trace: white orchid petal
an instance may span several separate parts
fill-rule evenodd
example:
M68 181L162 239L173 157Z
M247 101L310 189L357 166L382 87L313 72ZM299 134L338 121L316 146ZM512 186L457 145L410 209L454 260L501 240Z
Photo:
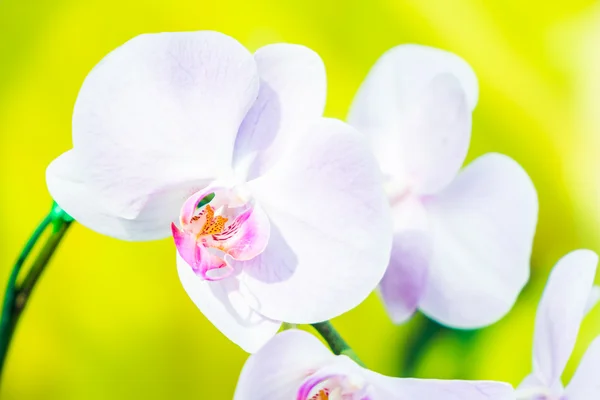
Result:
M519 293L529 278L529 263L537 219L538 205L534 186L525 172L514 160L499 154L488 154L479 158L462 171L453 183L438 195L423 200L428 211L432 226L433 253L429 267L429 277L428 284L420 304L421 310L431 317L446 325L461 328L475 328L491 324L506 314L512 307Z
M309 333L297 330L288 330L278 334L265 345L256 353L250 356L243 368L235 391L234 400L261 400L284 399L295 399L297 392L305 378L336 358L318 339Z
M234 159L237 169L243 170L243 175L253 179L267 171L278 159L287 143L303 132L308 121L322 116L326 97L326 77L323 62L315 52L303 46L288 44L273 44L261 48L254 54L261 82L258 98L244 120L236 141Z
M434 193L449 183L458 171L466 155L470 138L471 112L477 100L477 80L469 66L457 56L437 49L408 45L395 48L386 53L375 65L356 95L348 119L350 123L368 136L384 173L397 181L405 181L421 193Z
M257 311L271 318L294 323L314 323L335 317L355 307L364 300L382 278L388 263L391 248L392 230L388 203L382 190L380 174L376 162L365 147L363 138L349 126L337 120L320 119L294 144L288 147L279 164L265 175L249 183L251 190L269 217L271 224L270 240L264 252L254 259L244 263L243 280L258 300Z
M415 98L415 103L410 107L398 128L397 135L401 141L398 147L392 147L392 143L387 144L388 151L392 149L396 150L396 156L403 160L405 177L414 192L422 194L433 194L447 186L454 178L460 169L467 154L471 133L471 113L467 107L465 97L457 79L451 75L440 75L433 79L421 95Z
M516 392L517 396L517 399L534 399L538 397L546 398L544 396L552 398L552 396L559 398L564 392L564 387L560 381L555 382L551 387L547 387L546 383L534 373L532 373L524 378L517 388Z
M537 310L533 351L533 357L534 373L549 387L560 381L561 375L574 347L593 283L598 261L598 256L590 250L576 250L566 255L560 259L552 271Z
M422 232L417 231L395 236L389 265L379 287L379 291L388 313L394 323L399 324L409 319L417 309L424 291L427 285L430 248L430 238Z
M396 400L402 400L406 399L417 400L444 399L443 400L514 400L514 390L508 383L489 381L436 380L430 379L396 378L385 376L365 369L364 373L369 382L376 388L377 399Z
M600 300L600 286L596 285L594 286L593 286L587 301L586 306L586 314L590 312L598 303Z
M198 180L183 181L155 193L147 197L143 207L134 218L125 218L115 213L107 208L102 195L96 191L94 187L89 185L84 173L82 175L82 168L86 168L78 158L76 153L72 150L61 155L50 164L46 172L46 178L49 191L56 202L81 224L99 233L123 240L138 241L162 239L170 235L170 222L176 219L181 205L190 194L206 185L208 181Z
M399 324L410 318L418 307L421 298L427 284L428 274L428 267L431 254L431 236L429 230L429 223L426 210L418 199L409 198L391 206L394 223L394 237L389 265L379 287L379 291L388 313L394 323Z
M189 297L211 323L232 341L248 352L255 352L271 339L280 328L281 322L269 319L254 311L249 305L242 291L239 287L240 284L236 277L231 277L217 281L207 281L197 276L189 265L177 253L177 268L180 280Z
M363 110L369 110L372 114L381 113L380 118L394 118L393 114L379 108L371 101L373 97L386 97L392 102L403 104L409 103L435 76L442 74L452 74L458 78L467 96L470 111L474 109L477 103L479 90L477 78L473 70L467 62L456 54L436 48L412 44L404 44L392 48L383 54L377 61L370 71L355 100L355 105Z
M198 32L149 34L136 37L109 54L90 72L81 89L75 107L73 119L73 138L75 157L68 161L77 161L64 167L76 171L79 179L104 207L102 211L90 206L80 218L93 222L97 213L108 212L110 216L131 219L138 218L154 195L162 196L173 187L203 179L214 178L227 172L231 167L234 144L239 126L258 93L258 76L254 59L237 41L220 33L204 31ZM50 190L56 198L68 198L69 184L56 186L49 182ZM76 214L66 202L58 200L59 204L70 214ZM157 219L155 224L167 227L169 221ZM176 220L177 212L169 220ZM90 228L97 229L91 222Z
M597 337L588 348L582 359L565 392L566 397L570 400L593 400L597 398L600 393L600 379L598 379L598 372L600 369L600 337Z

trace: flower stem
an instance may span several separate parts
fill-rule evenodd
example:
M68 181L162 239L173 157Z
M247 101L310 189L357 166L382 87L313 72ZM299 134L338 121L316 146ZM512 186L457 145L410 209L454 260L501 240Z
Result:
M25 307L36 284L45 268L65 234L73 219L54 202L52 209L35 230L25 245L10 274L2 307L2 314L0 318L0 377L2 372L10 343L18 321ZM52 227L50 234L20 285L16 282L22 268L36 244L48 227Z
M319 333L328 344L334 354L339 355L346 355L358 364L364 367L364 364L337 331L329 321L325 321L319 323L311 324L315 330Z
M297 327L297 325L295 324L284 322L282 324L282 330L296 329Z

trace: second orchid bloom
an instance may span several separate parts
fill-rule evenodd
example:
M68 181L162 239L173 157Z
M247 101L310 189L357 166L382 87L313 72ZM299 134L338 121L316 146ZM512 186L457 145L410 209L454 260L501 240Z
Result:
M477 328L493 323L505 315L512 307L529 276L531 249L537 221L538 205L535 188L525 171L511 158L498 154L485 154L460 171L469 147L471 131L471 114L478 100L478 83L475 75L467 63L455 55L438 49L413 45L402 45L390 50L375 64L357 94L348 121L366 135L385 175L385 186L392 209L394 224L394 242L389 267L380 286L380 292L392 319L398 323L405 321L418 309L445 325L462 328Z

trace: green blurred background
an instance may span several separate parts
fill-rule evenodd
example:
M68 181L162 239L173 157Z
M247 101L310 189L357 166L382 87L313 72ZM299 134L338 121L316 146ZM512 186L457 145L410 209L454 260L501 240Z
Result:
M574 248L585 247L600 251L600 156L600 7L596 1L451 0L291 1L87 0L0 0L0 225L0 285L4 285L15 256L50 205L43 174L49 162L71 146L70 121L76 94L86 74L105 54L132 37L147 32L213 29L228 33L253 50L267 43L282 42L301 43L317 51L325 61L329 79L328 116L344 118L354 93L372 64L387 49L400 43L418 43L441 47L463 56L475 69L481 84L480 101L474 115L474 128L469 160L487 151L503 152L517 159L535 180L540 198L540 218L533 256L532 280L514 310L502 321L475 334L438 330L423 350L414 369L416 376L497 379L517 384L530 370L533 318L548 272L559 257ZM77 225L70 232L39 285L17 331L9 357L0 395L1 399L230 399L246 355L217 331L192 304L179 285L174 264L174 249L170 240L150 243L127 243L104 237ZM421 315L403 326L392 326L376 296L371 296L362 306L333 321L369 367L394 376L406 369L407 348L430 326ZM565 377L569 378L587 345L600 331L600 308L587 318Z

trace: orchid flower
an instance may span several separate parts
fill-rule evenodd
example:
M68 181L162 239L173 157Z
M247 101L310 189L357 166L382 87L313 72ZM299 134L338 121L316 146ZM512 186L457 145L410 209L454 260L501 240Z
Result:
M390 50L375 64L357 93L349 114L349 122L368 137L386 180L385 184L394 219L394 237L392 254L388 269L380 286L380 293L390 316L396 324L405 321L418 309L430 317L446 325L461 328L477 328L493 323L509 311L529 277L529 263L538 210L535 188L525 171L511 158L498 154L485 154L460 171L470 145L471 113L477 103L478 85L476 77L468 64L456 55L437 49L413 45L403 45Z
M121 239L135 241L160 239L172 235L177 248L177 269L181 283L193 302L216 327L246 351L255 351L278 331L282 321L294 323L316 323L343 313L360 304L382 279L389 258L393 228L378 166L362 136L342 121L322 118L326 91L325 71L321 60L313 51L298 45L279 44L263 47L253 55L235 40L218 32L203 32L149 34L136 37L107 55L87 76L76 101L73 119L73 148L54 160L47 170L47 185L56 202L80 223L100 233Z
M538 308L535 323L533 354L533 372L522 382L517 391L517 398L523 400L597 400L600 395L600 380L597 375L600 368L600 335L596 338L588 348L568 386L564 388L561 381L561 376L573 350L582 320L587 313L598 301L597 293L598 287L592 287L599 257L591 250L576 250L563 257L555 266L549 278Z
M318 339L306 332L298 330L287 330L277 335L256 353L250 356L243 368L235 391L234 400L268 400L275 399L316 400L429 400L433 399L456 400L501 400L514 398L513 388L505 383L485 381L433 380L388 377L361 367L345 355L334 356Z

